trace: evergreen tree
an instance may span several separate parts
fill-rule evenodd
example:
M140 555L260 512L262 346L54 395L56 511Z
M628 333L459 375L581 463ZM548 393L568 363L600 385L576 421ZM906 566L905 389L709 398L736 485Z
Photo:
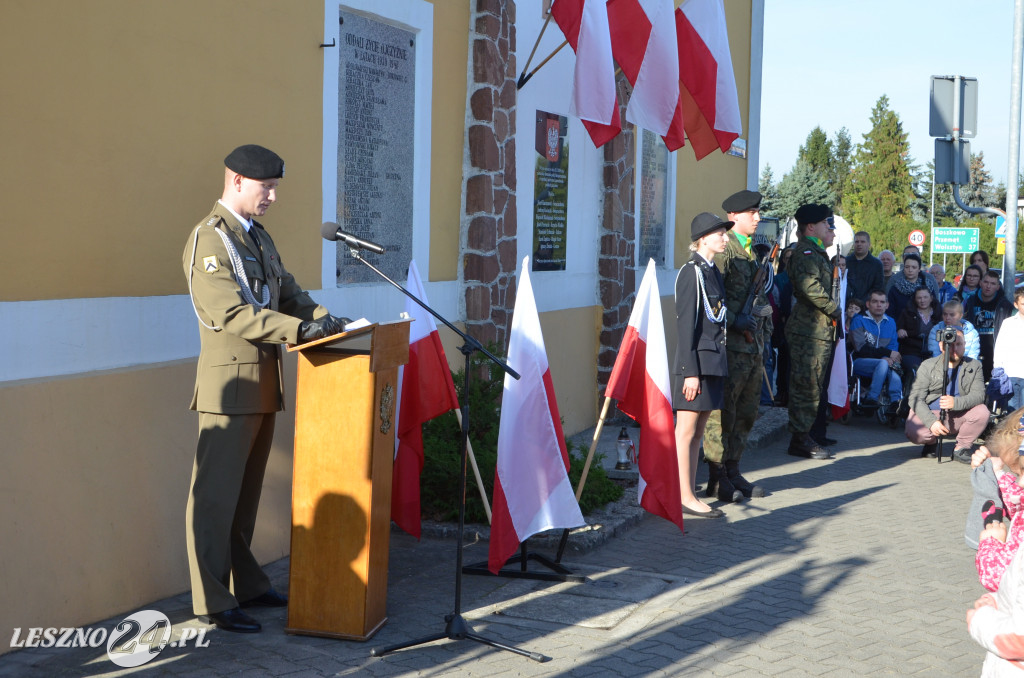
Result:
M843 202L853 163L852 153L853 149L851 137L846 127L842 127L837 133L834 142L832 143L833 157L828 173L830 186L834 195L834 211L839 214L845 214Z
M961 200L970 207L995 207L996 195L992 182L992 176L985 166L983 150L976 154L972 153L970 157L970 178L969 182L961 186L960 193Z
M799 158L791 172L785 175L778 186L778 197L775 207L776 216L781 219L785 219L794 215L798 207L807 203L833 204L833 194L829 188L826 176L814 170L809 162L803 158Z
M762 199L760 211L763 216L767 217L782 218L777 212L778 191L770 164L767 164L760 175L758 190L762 195Z
M917 197L914 191L913 166L909 151L909 143L898 114L890 109L888 96L882 95L871 112L871 128L857 148L849 183L843 201L846 218L856 230L865 230L871 234L875 250L888 249L899 252L906 241L906 236L915 225L913 221L913 205Z
M823 174L827 174L833 162L833 152L832 143L828 139L826 133L817 125L809 134L805 143L799 148L798 158L807 161L813 171Z
M955 205L952 195L951 186L947 184L935 184L934 218L936 227L951 227L960 224L967 215ZM913 215L916 220L930 224L932 207L932 187L934 172L934 161L928 160L925 171L917 175L917 196L913 205Z

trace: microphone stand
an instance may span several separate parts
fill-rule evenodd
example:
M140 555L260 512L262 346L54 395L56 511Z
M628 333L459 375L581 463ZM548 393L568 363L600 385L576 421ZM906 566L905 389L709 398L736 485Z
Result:
M442 632L385 647L371 649L370 656L380 657L395 651L444 639L455 640L471 640L498 649L518 654L539 662L549 661L550 657L504 644L475 633L461 614L461 600L465 518L466 488L469 430L469 394L472 373L470 359L473 353L479 351L516 380L521 376L503 361L483 347L479 341L463 332L421 300L361 256L358 247L349 244L349 252L352 257L364 264L462 338L464 343L459 349L464 357L464 395L460 404L462 415L461 435L460 490L459 518L457 538L454 604L454 611L444 617L446 624Z

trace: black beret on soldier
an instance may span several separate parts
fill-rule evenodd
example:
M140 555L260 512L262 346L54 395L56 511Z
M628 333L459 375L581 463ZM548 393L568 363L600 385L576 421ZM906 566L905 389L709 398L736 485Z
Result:
M739 213L759 207L763 197L758 191L743 190L733 194L724 200L721 207L728 213Z
M832 211L828 206L820 204L805 204L797 209L794 217L800 226L817 223L825 220L832 215Z
M282 158L272 151L264 147L253 144L248 144L237 147L225 158L224 162L226 167L236 173L251 179L259 180L284 177L284 162Z

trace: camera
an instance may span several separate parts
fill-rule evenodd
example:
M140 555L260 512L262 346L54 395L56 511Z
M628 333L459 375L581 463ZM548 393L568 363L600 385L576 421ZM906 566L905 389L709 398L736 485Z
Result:
M958 330L956 327L945 325L939 329L938 333L940 343L955 343Z

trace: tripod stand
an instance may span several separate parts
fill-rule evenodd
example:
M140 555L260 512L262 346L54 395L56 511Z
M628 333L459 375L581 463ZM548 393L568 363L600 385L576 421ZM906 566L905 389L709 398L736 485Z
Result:
M943 371L943 386L942 392L945 396L949 389L949 367L951 352L951 342L947 341L942 341ZM949 424L949 409L940 409L939 420L948 430ZM943 454L942 450L943 444L943 436L938 436L936 452L937 463L941 463ZM953 461L955 446L951 453L951 461ZM943 335L942 340L948 339L950 337ZM954 340L956 335L954 334Z
M515 379L519 379L519 374L481 345L478 341L460 330L414 295L359 255L358 247L350 247L350 254L439 320L447 327L462 338L463 343L459 350L464 355L464 396L460 404L462 415L460 443L461 453L459 487L461 491L456 556L454 612L444 616L446 624L443 631L399 644L372 649L370 655L378 657L403 649L444 639L455 640L471 640L498 649L518 654L539 662L549 661L550 657L537 653L529 652L488 638L474 632L461 613L461 600L463 556L469 429L469 412L468 397L472 377L471 360L472 353L479 351Z

